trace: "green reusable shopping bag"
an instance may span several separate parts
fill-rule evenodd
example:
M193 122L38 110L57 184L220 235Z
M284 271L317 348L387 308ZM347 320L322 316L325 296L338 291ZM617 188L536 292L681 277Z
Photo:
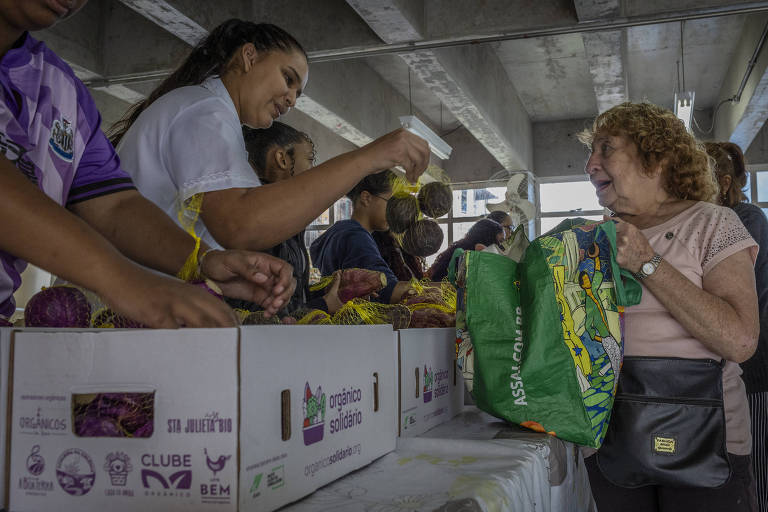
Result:
M471 390L478 407L500 418L583 445L599 448L606 432L623 352L623 308L640 302L641 288L628 271L621 270L616 263L615 224L608 222L580 226L570 222L530 243L519 263L500 255L473 251L465 252L458 262L460 294L459 305L463 312L463 333L460 326L458 344L464 343L464 368L471 368Z

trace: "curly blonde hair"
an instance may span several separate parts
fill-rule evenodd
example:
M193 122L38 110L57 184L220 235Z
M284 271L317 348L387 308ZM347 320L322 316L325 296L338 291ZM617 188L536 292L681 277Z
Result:
M635 103L627 102L616 106L600 114L594 121L592 126L578 134L579 141L590 147L596 133L627 137L635 143L646 175L651 176L655 168L660 164L662 168L663 186L666 192L675 198L713 202L716 198L719 188L707 154L704 149L686 129L682 121L671 111L649 103Z

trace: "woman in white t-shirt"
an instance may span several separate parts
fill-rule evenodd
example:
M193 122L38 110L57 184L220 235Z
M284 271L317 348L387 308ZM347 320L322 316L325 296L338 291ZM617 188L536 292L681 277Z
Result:
M178 69L142 102L136 105L113 129L111 136L124 167L133 178L138 189L184 227L195 230L200 237L214 247L267 249L295 235L367 175L398 165L406 169L409 178L415 180L428 164L430 150L424 140L402 129L390 133L357 150L336 157L292 179L262 186L248 162L241 127L265 128L293 107L306 84L308 76L307 57L300 44L289 34L276 26L233 19L220 24L196 47Z

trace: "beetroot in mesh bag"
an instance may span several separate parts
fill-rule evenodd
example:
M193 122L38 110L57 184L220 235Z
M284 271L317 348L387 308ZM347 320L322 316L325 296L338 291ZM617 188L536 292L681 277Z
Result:
M417 220L419 213L419 203L417 198L412 194L405 192L400 192L395 194L388 200L386 208L386 219L390 230L394 233L402 233Z
M31 297L25 308L25 327L80 328L90 327L91 307L85 295L79 290L70 286L54 286L42 290Z
M426 216L434 218L439 218L448 213L452 206L453 195L450 186L441 182L431 182L426 184L419 190L418 197L418 202L421 212Z
M106 393L87 393L73 394L72 398L74 434L80 437L128 437L143 438L150 437L153 432L154 406L154 392L110 392Z
M443 232L438 223L433 220L424 219L416 222L408 228L403 236L402 247L404 251L415 256L426 257L435 253L440 249L444 237Z
M104 308L95 314L91 322L91 326L95 328L110 328L123 329L146 328L146 326L129 318L119 314L108 308Z
M439 308L423 307L412 311L409 328L432 328L455 327L456 323L455 314L448 313Z

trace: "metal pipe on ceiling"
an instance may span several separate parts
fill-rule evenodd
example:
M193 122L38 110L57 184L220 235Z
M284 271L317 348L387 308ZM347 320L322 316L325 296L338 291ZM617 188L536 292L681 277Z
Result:
M601 20L585 22L561 27L545 27L530 29L523 29L488 35L476 35L439 39L358 47L354 47L308 52L309 61L313 63L409 52L475 44L498 42L539 37L614 30L632 27L734 15L768 12L768 2L761 2L760 5L741 5L697 10L693 12L661 14L627 18L617 18L606 21Z
M522 29L487 35L475 35L400 43L352 47L307 52L309 63L315 63L411 52L460 46L550 36L616 30L632 27L717 17L768 12L768 0L757 5L745 4L703 9L681 13L665 13L645 16L583 22L561 27L544 27L529 29ZM114 76L83 81L87 85L93 87L104 87L147 82L165 78L172 70L161 70L149 72Z

